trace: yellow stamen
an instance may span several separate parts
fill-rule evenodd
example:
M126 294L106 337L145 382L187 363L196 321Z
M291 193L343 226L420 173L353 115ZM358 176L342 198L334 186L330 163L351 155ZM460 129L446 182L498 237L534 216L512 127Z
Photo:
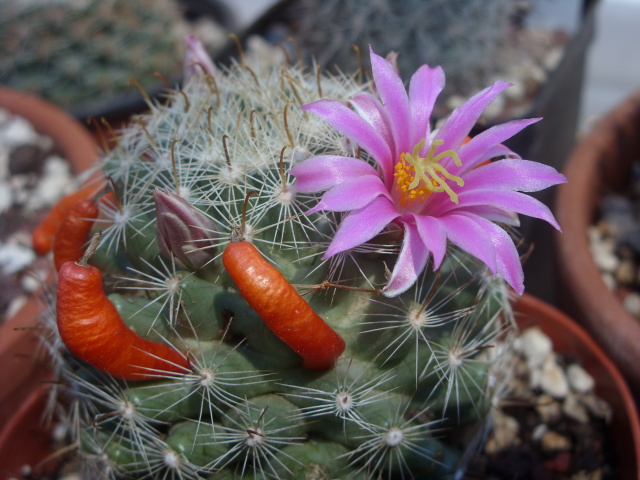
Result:
M399 162L395 165L394 174L396 186L403 193L402 204L419 200L423 201L431 194L437 192L445 192L449 195L452 202L458 204L458 197L448 184L447 180L453 181L459 186L463 186L464 182L461 177L449 173L439 162L446 157L451 157L457 167L461 167L461 161L454 150L447 150L435 156L435 151L438 146L444 143L443 140L436 140L432 142L426 157L421 157L419 152L423 147L426 140L422 139L419 144L415 146L412 152L401 154Z

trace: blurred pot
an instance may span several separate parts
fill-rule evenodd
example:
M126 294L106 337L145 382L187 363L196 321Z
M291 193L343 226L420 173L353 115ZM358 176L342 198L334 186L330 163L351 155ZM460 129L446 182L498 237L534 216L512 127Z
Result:
M569 182L559 188L555 209L557 219L564 232L556 236L558 270L561 278L558 301L560 306L580 322L600 344L616 363L627 379L636 396L640 396L640 323L626 311L617 296L606 287L591 254L587 232L596 215L602 194L622 189L629 178L632 162L640 157L640 90L611 111L596 124L590 133L583 136L569 157L565 172Z

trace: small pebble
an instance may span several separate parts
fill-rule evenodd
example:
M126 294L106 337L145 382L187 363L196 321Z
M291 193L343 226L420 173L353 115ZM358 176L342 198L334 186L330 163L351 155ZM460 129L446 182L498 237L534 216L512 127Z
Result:
M9 160L9 151L5 147L5 146L0 143L0 179L4 180L9 177L9 166L8 168Z
M546 393L556 398L565 398L569 392L569 386L566 375L561 367L557 364L553 355L550 355L545 361L541 369L540 388Z
M7 308L5 314L5 318L10 318L19 312L26 303L28 298L24 295L21 295L17 297L12 299Z
M549 430L548 426L544 423L541 423L534 428L531 433L531 439L535 441L540 441L543 437Z
M571 477L571 480L602 480L602 469L595 469L597 470L590 471L582 470L577 473Z
M530 365L542 365L545 360L552 351L553 347L552 343L548 336L543 333L537 326L526 330L522 333L519 340L521 348L525 358Z
M13 199L10 186L5 182L0 182L0 214L2 214L9 210L12 204Z
M556 47L554 48L550 48L546 54L543 60L544 67L548 71L553 71L562 59L564 52L564 48L560 47Z
M68 473L61 476L59 480L82 480L82 478L79 473L73 472L75 473Z
M615 273L615 277L618 283L622 285L629 285L633 283L635 279L636 275L636 267L631 259L623 259L620 263Z
M615 291L617 287L617 283L613 274L609 273L602 273L601 277L603 282L607 288L611 291Z
M537 365L536 367L532 367L529 373L529 386L528 386L530 390L537 390L541 388L542 376L542 370Z
M490 437L487 441L485 447L485 451L490 454L493 453L498 452L506 448L521 443L518 437L519 433L519 424L517 420L497 409L493 414L493 428Z
M640 293L635 292L631 292L624 296L623 305L626 311L630 313L633 316L640 318Z
M524 98L527 92L526 87L522 82L516 80L512 80L508 78L503 78L503 80L508 82L512 84L512 87L508 88L505 92L505 96L510 99L517 101L520 99Z
M34 191L34 186L27 175L15 175L10 178L10 182L12 198L12 206L22 207L32 196L36 194Z
M565 415L575 420L580 423L585 424L589 423L589 414L587 409L582 403L578 401L577 397L573 395L568 395L565 399L562 406L562 410Z
M536 403L536 411L544 423L551 423L556 421L560 418L562 414L562 410L561 406L552 396L545 394L538 396Z
M602 229L597 226L593 225L589 226L587 230L587 234L589 239L589 243L592 244L598 243L601 241L603 234Z
M12 116L12 121L1 130L0 131L0 142L13 148L17 145L35 143L39 141L39 136L26 119L18 116Z
M19 272L31 264L35 259L35 252L30 248L25 246L14 244L0 244L0 271L6 275L10 275Z
M589 394L584 396L580 397L580 403L586 407L589 413L590 413L597 418L603 419L606 423L610 423L612 419L613 414L613 410L611 406L606 402L600 398L594 395Z
M56 424L51 433L52 439L57 442L61 442L64 441L68 433L68 429L63 423L60 423Z
M619 265L620 261L614 252L614 245L606 239L598 243L591 245L591 250L593 257L595 263L601 271L609 273L615 272Z
M27 293L32 293L39 289L43 284L42 280L37 278L32 275L23 275L20 280L20 285L23 290Z
M588 393L594 388L595 382L592 376L579 365L574 363L568 366L566 373L569 384L572 390L579 393Z
M53 204L66 193L70 186L73 178L66 161L58 157L50 157L46 162L42 176L37 187L27 202L26 207L31 210L36 210L47 207Z
M564 451L569 451L572 447L572 443L570 439L558 433L551 430L549 430L544 433L540 439L540 442L543 450L548 453L551 452Z

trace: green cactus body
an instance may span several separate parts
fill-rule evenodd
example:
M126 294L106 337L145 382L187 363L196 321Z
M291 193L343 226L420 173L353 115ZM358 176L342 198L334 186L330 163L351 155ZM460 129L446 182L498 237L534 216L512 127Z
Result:
M183 38L188 29L174 0L100 0L49 2L25 2L7 0L0 3L0 83L36 94L66 108L96 107L109 98L133 94L130 78L134 78L145 88L156 88L160 81L154 76L154 72L167 72L171 75L178 75L183 55Z
M454 248L438 273L427 269L407 292L391 299L379 293L385 282L385 262L397 254L401 240L389 230L362 247L327 260L321 259L341 216L329 213L304 214L318 199L313 195L298 193L288 169L309 155L346 153L343 138L323 122L298 107L327 94L345 100L372 87L347 76L319 77L296 66L279 66L267 71L254 71L249 65L237 64L214 77L198 76L123 131L116 147L105 155L101 165L118 190L122 206L102 205L102 258L128 257L106 287L124 320L141 335L171 344L188 355L192 371L128 385L75 362L60 369L60 381L70 386L64 400L77 413L72 430L84 446L86 463L108 464L112 478L246 478L319 479L442 478L459 469L464 447L450 441L453 432L486 417L498 379L492 348L512 325L504 282L486 274L484 265ZM345 340L346 349L333 368L325 371L304 371L299 355L273 334L238 291L219 258L227 244L240 233L303 294L310 306ZM202 269L186 270L157 248L153 191L157 188L177 194L213 222L215 245ZM284 304L282 315L291 315Z

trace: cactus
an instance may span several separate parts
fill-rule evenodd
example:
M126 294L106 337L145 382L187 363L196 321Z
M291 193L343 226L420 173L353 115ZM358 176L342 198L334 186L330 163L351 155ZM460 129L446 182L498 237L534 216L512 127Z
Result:
M367 2L348 0L333 0L322 2L311 0L297 0L286 11L292 20L294 36L299 40L304 52L312 54L321 65L346 71L357 69L358 58L348 47L353 44L362 48L374 44L378 50L403 52L398 59L398 66L403 76L407 77L422 64L441 65L447 73L447 95L468 96L509 71L508 67L514 63L519 23L529 7L528 1L500 0L382 0Z
M224 69L192 75L182 89L169 92L166 103L150 105L150 112L130 123L99 163L113 194L100 200L101 216L95 226L102 234L90 261L104 273L104 292L128 326L142 337L172 346L187 358L189 367L146 371L153 378L143 381L121 380L75 358L58 339L55 315L46 316L48 349L55 354L57 380L53 396L72 443L78 446L86 478L262 478L304 479L446 478L464 470L467 444L462 439L484 423L508 370L501 360L509 346L513 324L508 283L521 292L518 279L507 274L504 245L496 245L493 261L455 235L440 259L434 242L432 268L417 266L413 276L388 269L406 262L405 243L413 228L401 217L359 244L332 255L327 251L348 224L349 215L329 208L330 196L309 192L309 174L329 188L329 182L309 169L337 154L343 161L367 163L361 169L380 175L371 165L381 161L374 145L357 133L339 134L334 117L324 120L318 104L341 110L348 99L362 111L365 99L374 99L371 81L357 82L358 74L325 76L292 64L260 70L241 62ZM308 349L322 342L313 330L293 341L267 321L265 309L278 306L275 322L301 322L291 304L271 294L276 285L296 288L318 317L345 341L327 366L308 368ZM501 162L527 165L527 187L514 187L518 173L511 172L512 189L535 190L562 181L561 177L522 159L495 143L531 122L517 122L468 142L458 157L471 161L466 152L484 148L482 157L504 159L472 170L465 178L472 185L473 174ZM405 91L389 63L373 54L377 91L389 100L385 79ZM228 265L229 248L233 243L252 244L258 254L236 263L249 273L240 280ZM514 225L514 213L496 204L483 212L490 218ZM442 70L424 68L412 79L411 97L416 102L415 84L431 74L437 86ZM505 88L500 83L469 102L475 109ZM252 284L258 263L284 276L260 275L265 284ZM544 218L544 213L520 206L514 210ZM461 110L452 122L472 124ZM113 338L110 355L126 347ZM401 157L418 163L419 147L413 154ZM444 171L445 154L433 158ZM428 111L415 114L427 122ZM348 197L354 199L364 192L352 191ZM433 198L448 192L433 190ZM418 246L411 253L418 263ZM461 192L458 206L466 205Z
M90 107L106 103L108 99L129 94L135 91L129 80L133 77L146 89L156 88L160 81L152 74L160 72L173 76L179 74L184 50L182 40L188 28L174 0L107 0L68 1L60 2L25 2L7 0L0 3L0 83L35 94L66 108Z

